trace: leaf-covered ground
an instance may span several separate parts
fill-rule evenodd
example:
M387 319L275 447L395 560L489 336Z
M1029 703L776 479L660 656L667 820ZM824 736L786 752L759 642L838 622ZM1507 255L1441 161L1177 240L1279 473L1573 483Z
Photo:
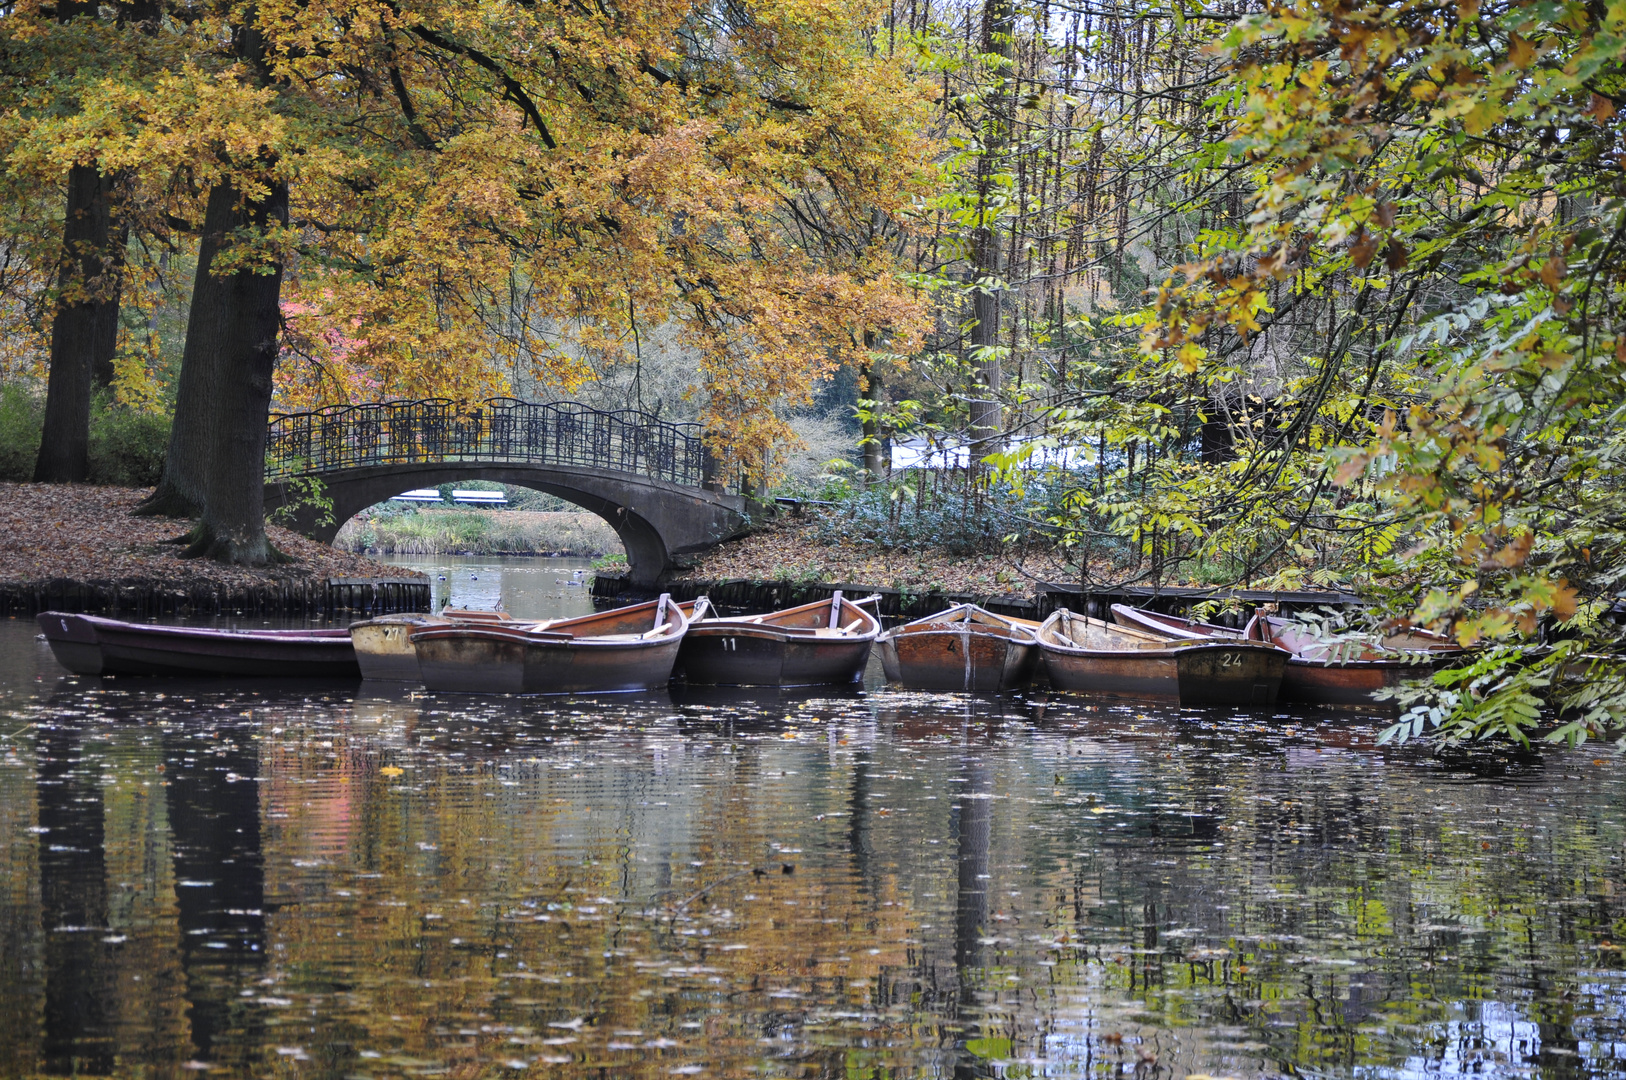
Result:
M231 590L336 577L411 577L413 572L335 549L283 528L267 526L272 544L295 561L266 568L229 566L206 560L180 558L184 545L165 542L188 530L191 523L174 519L133 517L131 512L149 489L69 485L0 483L0 585L63 579L88 582L148 583L168 588L189 589L204 585Z
M812 521L785 517L748 536L724 544L700 556L696 563L677 577L710 580L734 578L775 581L780 580L838 582L884 587L984 593L1031 594L1039 581L1075 581L1078 571L1067 568L1051 551L1004 552L998 555L955 556L933 551L884 550L873 546L824 544L813 539Z

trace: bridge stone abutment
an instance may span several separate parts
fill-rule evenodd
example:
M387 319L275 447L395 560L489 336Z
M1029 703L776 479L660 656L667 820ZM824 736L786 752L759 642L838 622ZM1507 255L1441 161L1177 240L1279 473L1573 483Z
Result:
M324 496L332 501L332 522L317 523L318 510L301 504L298 486L273 480L266 485L267 510L291 504L294 529L329 543L346 520L370 506L410 489L471 480L485 480L535 489L552 494L600 516L617 532L627 553L631 584L651 588L673 564L674 556L701 551L745 531L745 498L608 469L574 465L508 464L451 461L363 466L320 472Z

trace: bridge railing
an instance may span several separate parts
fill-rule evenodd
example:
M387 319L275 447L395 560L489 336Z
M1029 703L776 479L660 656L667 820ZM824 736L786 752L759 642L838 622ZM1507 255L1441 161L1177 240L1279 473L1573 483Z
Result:
M665 422L635 410L602 411L574 402L535 403L497 397L470 406L443 399L372 403L271 416L267 439L267 480L378 465L477 462L579 466L622 471L689 486L703 487L708 479L708 454L699 424Z

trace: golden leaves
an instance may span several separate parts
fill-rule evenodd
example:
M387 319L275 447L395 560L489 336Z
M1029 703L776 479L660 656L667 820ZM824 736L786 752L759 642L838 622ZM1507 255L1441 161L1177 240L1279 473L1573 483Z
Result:
M1510 35L1509 44L1509 62L1516 68L1523 70L1528 69L1535 61L1537 53L1535 46L1515 32Z
M1539 275L1544 285L1551 290L1557 290L1568 271L1567 263L1562 254L1554 253L1540 268Z

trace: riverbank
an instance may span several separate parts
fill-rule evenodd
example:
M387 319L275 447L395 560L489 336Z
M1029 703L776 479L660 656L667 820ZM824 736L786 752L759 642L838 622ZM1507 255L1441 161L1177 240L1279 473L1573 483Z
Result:
M971 603L1018 618L1041 619L1060 607L1110 620L1110 605L1120 603L1181 612L1202 601L1224 597L1251 606L1266 604L1287 612L1361 603L1358 597L1340 591L1221 588L1197 583L1153 585L1141 582L1105 563L1093 565L1090 584L1080 583L1078 569L1051 549L1015 548L997 555L956 556L941 552L820 543L816 521L789 517L771 521L750 535L720 545L664 578L659 589L682 601L705 595L727 610L762 611L825 600L838 589L850 596L878 593L880 612L889 618L910 619L928 615L953 604ZM642 598L647 590L632 589L622 576L600 571L592 588L600 603L623 603ZM1212 616L1223 621L1234 614Z
M182 545L169 542L190 527L184 520L135 517L131 512L150 489L136 488L0 483L0 614L19 615L50 608L151 614L239 612L313 614L340 609L379 611L427 609L429 581L424 575L336 549L283 528L268 526L270 542L294 561L269 567L228 566L206 560L181 558Z
M599 516L584 512L548 512L513 510L476 510L427 508L403 513L373 516L359 515L342 525L333 546L348 552L384 555L537 555L593 558L622 551L622 544L613 529Z
M870 586L924 593L1030 594L1039 583L1077 580L1077 570L1053 550L1039 549L984 555L955 556L940 551L881 549L873 546L835 545L818 542L810 520L783 516L747 536L726 542L695 557L690 565L672 575L672 580L711 580L740 579L780 582L862 582Z

